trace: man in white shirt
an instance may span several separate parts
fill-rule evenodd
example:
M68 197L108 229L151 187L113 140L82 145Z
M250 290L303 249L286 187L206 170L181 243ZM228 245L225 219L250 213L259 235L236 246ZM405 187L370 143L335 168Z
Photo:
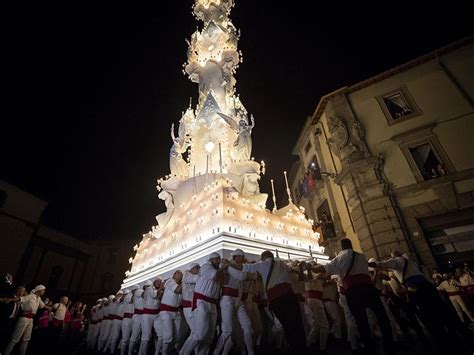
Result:
M98 310L101 305L102 299L98 299L95 304L91 309L89 316L89 323L87 331L87 337L86 342L87 346L87 350L92 350L94 347L94 336L96 332L98 315Z
M155 320L159 317L159 307L160 301L158 295L158 290L154 286L154 282L147 280L144 285L144 294L143 292L144 305L141 328L141 341L139 353L144 355L147 354L150 346L150 342L152 338L153 328L155 324ZM158 280L159 282L157 286L161 287L162 280L158 278L156 281ZM157 331L158 338L162 335Z
M113 321L111 317L112 305L115 295L109 295L109 296L104 304L103 309L103 318L100 327L100 331L98 343L98 350L103 351L108 342L110 335L112 325Z
M240 293L242 287L241 283L247 278L247 274L234 268L228 268L228 277L222 288L222 294L220 302L221 316L221 334L217 342L214 355L222 354L227 355L231 350L233 345L232 338L234 323L240 324L244 334L244 340L248 355L254 355L253 342L253 332L249 316L240 297ZM237 249L230 254L234 262L243 265L245 258L244 252L240 249Z
M184 355L188 355L195 351L199 355L203 355L207 354L212 343L216 326L217 318L217 306L219 299L220 291L228 264L224 263L221 267L221 256L217 253L212 253L208 258L208 262L201 266L201 273L196 283L193 296L193 316L195 331L190 335L181 349L180 354Z
M196 263L192 263L190 267L189 271L185 271L183 275L182 288L182 294L183 298L182 303L184 316L190 330L191 335L194 330L192 303L195 285L199 276L200 269L200 265Z
M53 305L52 307L53 317L51 327L52 340L55 342L59 342L64 326L64 322L67 309L67 305L69 301L68 296L64 296L60 298L60 302Z
M443 274L443 280L437 288L437 289L441 291L445 291L448 295L449 299L451 302L461 321L464 321L463 312L466 314L470 321L474 323L474 318L472 315L470 309L466 305L461 295L461 284L453 277L450 278L448 274Z
M230 266L246 272L258 272L262 277L265 287L270 310L274 313L283 326L286 338L292 352L296 354L306 354L307 352L305 335L300 307L297 299L291 286L289 275L290 269L283 261L274 259L273 253L267 250L261 254L261 261L251 264L245 264L243 265L232 262Z
M30 340L33 326L33 319L38 310L42 308L47 308L51 310L51 308L45 305L41 299L41 297L45 292L45 286L39 285L34 288L31 293L20 298L22 314L15 326L11 339L4 352L4 355L10 355L16 344L21 340L20 349L20 355L25 355L27 350L28 344Z
M425 276L417 263L409 258L408 255L401 256L399 252L393 251L391 259L377 263L376 266L391 270L399 281L405 288L410 302L417 311L419 317L438 346L446 351L454 350L453 346L461 345L459 344L469 337L467 330L447 306L441 298L435 286ZM452 335L458 333L460 336L459 341L453 341Z
M122 299L123 311L123 317L121 331L121 355L127 354L129 341L132 329L132 319L134 312L134 305L132 301L132 290L125 290L124 295ZM137 288L137 286L134 286L135 291Z
M307 271L307 275L304 275L303 270L301 270L301 277L305 279L306 303L312 314L313 324L311 324L310 332L308 337L309 339L309 344L313 343L318 335L319 339L319 346L321 351L325 351L329 332L329 324L323 301L323 280L313 276L311 268L311 264L302 262L300 264L300 268L306 267Z
M367 347L374 347L366 310L369 307L376 316L382 334L385 351L390 354L394 353L394 349L391 326L383 305L376 289L373 285L369 272L367 258L362 254L354 251L350 239L345 238L341 240L341 247L342 251L326 265L320 265L313 269L313 271L320 272L325 272L329 275L337 275L342 282L348 306L356 321L362 343Z
M176 343L181 327L182 318L180 308L182 300L182 282L183 274L180 270L176 270L171 278L166 281L164 285L164 291L160 306L160 315L162 328L163 344L163 355L174 353Z
M138 287L131 290L133 295L132 300L134 307L134 314L132 318L132 329L130 338L129 343L128 351L128 355L132 355L133 354L136 343L140 337L141 332L142 320L144 308L143 289Z
M118 290L112 304L111 309L109 316L112 320L112 324L108 344L106 344L104 351L105 353L109 349L112 354L114 354L117 347L119 341L124 313L124 305L122 299L124 293L122 290Z

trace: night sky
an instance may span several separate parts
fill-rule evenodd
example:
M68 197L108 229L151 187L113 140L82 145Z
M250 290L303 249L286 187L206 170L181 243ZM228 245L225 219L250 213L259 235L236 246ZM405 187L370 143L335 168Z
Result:
M155 223L154 216L163 210L163 203L157 198L156 179L169 173L168 160L170 144L169 129L172 122L177 122L189 103L189 97L197 98L197 85L190 82L181 72L186 52L185 38L189 38L198 24L191 14L192 0L157 0L146 5L130 2L121 5L117 2L37 2L29 7L24 3L13 5L18 7L2 13L8 23L7 42L3 52L9 63L2 65L8 80L6 103L2 111L1 178L49 202L43 223L82 239L117 238L138 239ZM291 169L294 158L291 154L303 122L314 110L321 96L343 86L350 85L410 60L473 33L472 15L467 2L417 5L413 2L361 2L283 1L284 6L269 0L238 0L231 16L234 24L243 31L239 45L245 57L237 73L237 91L248 111L254 114L256 126L253 132L254 157L267 162L267 174L260 185L263 191L270 192L269 178L274 177L281 191L284 183L282 171Z

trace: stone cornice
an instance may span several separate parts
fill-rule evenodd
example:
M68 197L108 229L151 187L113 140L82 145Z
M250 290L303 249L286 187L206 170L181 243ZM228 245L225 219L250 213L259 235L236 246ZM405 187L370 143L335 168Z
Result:
M446 183L447 182L453 182L474 178L474 168L458 172L426 181L419 182L414 184L393 189L394 196L400 197L413 192L429 189L437 185Z

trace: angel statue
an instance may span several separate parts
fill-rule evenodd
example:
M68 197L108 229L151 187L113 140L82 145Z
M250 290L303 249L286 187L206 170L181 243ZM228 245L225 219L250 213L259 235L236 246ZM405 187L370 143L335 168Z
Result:
M174 206L173 197L171 193L165 190L164 190L159 193L158 197L165 202L165 205L167 209L167 211L156 216L156 219L161 230L162 229L167 225L173 214L174 210Z
M234 148L231 154L233 159L236 161L246 161L250 160L252 148L251 132L255 125L253 115L251 115L251 124L248 124L246 120L242 119L241 118L238 125L233 118L219 112L218 113L237 134L237 137L234 143Z
M170 169L171 175L179 177L188 177L188 167L187 163L183 159L182 155L186 150L186 146L184 140L179 137L175 137L174 128L174 122L171 127L171 136L173 144L170 150Z

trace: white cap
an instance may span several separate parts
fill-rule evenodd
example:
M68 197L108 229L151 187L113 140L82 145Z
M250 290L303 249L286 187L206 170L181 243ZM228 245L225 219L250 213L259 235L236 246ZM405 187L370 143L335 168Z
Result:
M95 302L98 303L102 302L102 298L100 298Z
M450 276L448 274L444 273L443 275L442 273L443 278L447 278Z
M139 289L139 286L138 285L134 285L132 286L130 291L134 291Z
M124 291L123 289L123 295L127 295L128 294L131 292L129 289L125 289Z
M219 254L215 252L214 252L210 254L208 258L208 260L216 258L221 258L220 254Z
M190 269L192 269L196 267L200 267L201 266L197 263L193 263L190 265Z
M44 290L47 288L43 285L37 285L32 291L32 293L34 293L38 291Z
M122 295L125 293L121 290L117 291L116 295Z
M102 302L104 302L108 300L107 298L102 298Z
M148 280L144 283L144 287L147 286L152 286L153 285L152 281Z
M370 263L372 263L376 262L376 259L375 258L371 258L367 261Z
M108 300L113 300L115 297L115 295L109 295Z
M238 256L245 256L245 253L240 249L236 249L231 253L231 257Z

